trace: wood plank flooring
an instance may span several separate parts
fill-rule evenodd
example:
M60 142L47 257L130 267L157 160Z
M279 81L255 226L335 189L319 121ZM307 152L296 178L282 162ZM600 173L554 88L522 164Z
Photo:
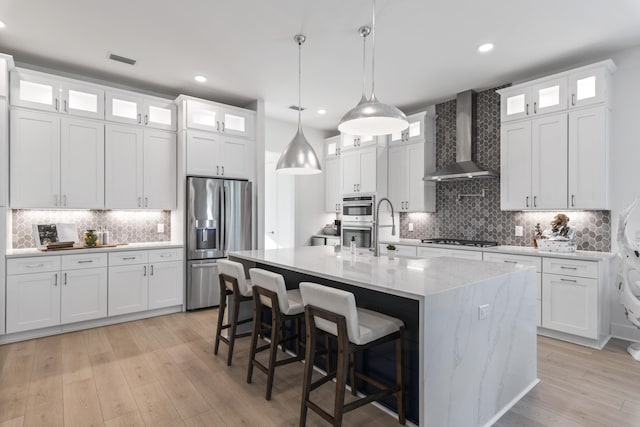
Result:
M182 313L0 346L0 427L43 426L298 426L302 363L288 365L277 370L272 401L264 401L266 377L256 370L252 385L245 382L249 339L238 340L232 368L225 365L227 346L221 345L221 354L217 357L212 355L217 309L191 313ZM541 383L495 424L500 427L574 427L594 426L640 427L640 365L625 352L627 342L613 340L602 352L542 337L538 337L538 366ZM369 405L346 415L343 426L398 426L396 419ZM324 400L328 410L333 392L329 384L317 391L317 399ZM326 426L325 422L310 411L308 426Z

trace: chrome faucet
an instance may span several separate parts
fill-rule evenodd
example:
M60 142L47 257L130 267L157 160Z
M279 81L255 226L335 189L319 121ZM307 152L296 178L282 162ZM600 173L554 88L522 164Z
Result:
M375 257L379 257L379 229L380 225L378 224L379 220L379 212L380 206L383 201L386 201L389 205L391 209L392 223L392 229L391 234L395 236L395 225L394 210L393 206L391 202L388 198L384 197L385 198L381 198L377 204L374 220L374 241L373 254Z

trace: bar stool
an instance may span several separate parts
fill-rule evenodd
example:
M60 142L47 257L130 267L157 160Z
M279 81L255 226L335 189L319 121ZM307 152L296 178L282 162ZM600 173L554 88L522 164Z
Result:
M304 356L301 344L301 321L304 316L304 308L299 290L286 290L285 282L283 276L263 269L253 268L249 270L253 289L254 311L254 319L247 376L247 383L251 383L254 366L267 375L266 401L271 399L274 376L276 367L303 360ZM281 360L277 360L277 347L281 343L283 352L286 352L285 343L295 339L296 356L289 357ZM268 367L256 360L256 354L269 349ZM293 321L295 326L295 334L285 338L285 327L287 321ZM271 342L258 347L258 335L264 337L265 333L270 333ZM271 324L264 322L262 314L265 307L271 311Z
M334 426L341 426L344 413L389 395L393 395L397 398L399 424L405 425L404 389L403 344L404 324L401 320L369 310L356 307L354 295L349 292L309 282L303 282L299 285L305 309L306 335L306 351L300 421L301 427L306 425L307 408L311 409ZM357 352L390 341L396 341L396 384L390 386L355 370L355 356ZM337 369L312 383L313 362L311 358L314 352L315 340L317 329L327 332L337 337L338 345L338 354ZM336 388L333 416L310 400L310 392L334 378L336 379ZM380 391L346 404L344 402L347 374L350 378L352 395L357 395L356 377L372 385Z
M214 354L217 356L220 340L228 345L227 366L231 365L236 337L239 338L250 336L252 332L236 333L238 325L251 322L253 319L251 318L238 321L240 305L243 301L252 301L252 288L250 280L245 277L244 268L241 263L227 260L218 260L220 295L220 304L218 316L216 339L215 340ZM230 320L228 324L223 324L223 319L225 311L227 307L227 296L233 296L233 308L230 314ZM221 332L226 329L231 329L227 338L222 336Z

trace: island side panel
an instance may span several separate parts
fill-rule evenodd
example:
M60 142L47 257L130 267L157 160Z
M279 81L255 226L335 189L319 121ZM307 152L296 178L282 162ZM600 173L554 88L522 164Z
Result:
M439 294L428 296L425 301L424 335L425 349L424 355L425 385L424 399L426 427L468 427L485 425L506 408L514 404L521 395L537 383L536 298L535 271L531 268ZM479 306L489 304L489 315L484 319L479 321Z

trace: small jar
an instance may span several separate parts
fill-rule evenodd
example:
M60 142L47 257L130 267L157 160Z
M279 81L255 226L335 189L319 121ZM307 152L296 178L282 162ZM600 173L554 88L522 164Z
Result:
M91 229L90 230L86 230L84 234L84 241L86 245L86 246L93 247L97 246L98 242L98 237L95 231L96 230Z

